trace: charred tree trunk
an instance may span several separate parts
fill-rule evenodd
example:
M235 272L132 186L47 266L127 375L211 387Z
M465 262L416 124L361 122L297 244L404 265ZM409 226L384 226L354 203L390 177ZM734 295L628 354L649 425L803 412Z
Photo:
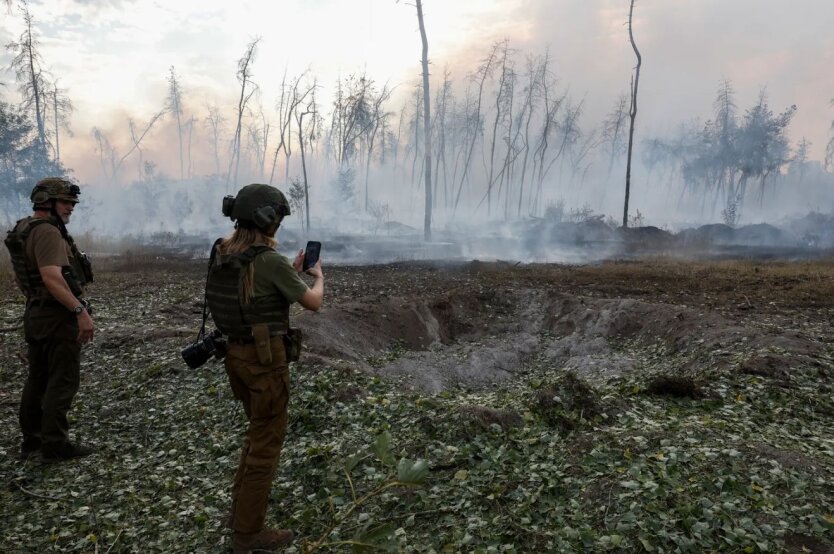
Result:
M642 58L634 40L633 31L633 12L635 0L631 0L628 25L630 41L637 59L637 63L634 77L632 81L631 92L630 123L628 148L627 157L626 182L623 218L623 227L628 228L628 208L630 192L632 158L635 123L637 112L637 97L641 64Z
M416 0L416 6L422 44L422 70L423 92L424 126L424 139L425 163L424 167L425 179L425 202L424 225L424 238L427 242L431 240L432 193L431 176L431 132L430 99L428 58L428 44L423 15L421 0Z

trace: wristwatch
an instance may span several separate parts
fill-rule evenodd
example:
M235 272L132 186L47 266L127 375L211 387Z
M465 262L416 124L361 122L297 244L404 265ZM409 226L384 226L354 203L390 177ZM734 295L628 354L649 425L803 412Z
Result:
M76 316L81 314L85 309L86 308L82 305L77 305L73 310L73 312Z

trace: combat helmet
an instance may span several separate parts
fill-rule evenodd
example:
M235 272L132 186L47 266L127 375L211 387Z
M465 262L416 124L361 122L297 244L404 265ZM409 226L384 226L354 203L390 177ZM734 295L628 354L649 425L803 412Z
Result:
M54 200L61 200L78 203L79 199L80 190L79 186L62 177L47 177L37 182L30 195L30 199L35 207L52 207L46 204Z
M224 197L222 207L223 216L230 217L240 227L249 228L256 227L265 231L272 227L277 227L281 222L283 218L291 213L289 204L283 193L273 186L254 183L241 188L235 197L231 196Z

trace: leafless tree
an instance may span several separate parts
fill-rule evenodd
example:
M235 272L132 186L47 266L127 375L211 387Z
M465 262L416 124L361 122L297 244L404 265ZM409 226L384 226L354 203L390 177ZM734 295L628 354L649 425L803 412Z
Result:
M67 97L64 90L59 88L56 80L53 86L51 93L51 97L53 109L55 142L54 143L55 158L56 162L60 162L60 129L64 129L72 137L72 132L69 125L69 118L74 108L72 103L68 96Z
M193 176L192 142L194 129L196 121L194 116L192 114L186 124L187 132L187 158L188 162L187 169L187 175L189 179Z
M142 141L158 120L164 115L165 111L160 111L153 115L145 127L140 130L136 125L134 119L128 119L129 131L133 147L120 159L116 165L113 177L115 180L118 171L123 163L134 151L138 151L139 155L139 178L142 179L144 168L143 152L141 148Z
M798 144L796 152L792 158L790 163L791 165L791 169L796 168L795 170L798 175L799 184L801 184L804 178L809 158L809 153L812 143L803 136Z
M543 184L547 171L553 163L546 165L551 136L560 127L559 116L561 108L566 99L566 94L558 95L556 89L556 82L550 71L550 54L547 50L540 62L539 74L543 106L544 112L540 130L537 134L538 140L533 154L534 162L532 170L537 187L536 192L532 197L531 208L532 213L538 213L543 195ZM563 138L562 145L554 160L560 156L571 135L571 128L562 128ZM571 127L575 118L567 114L564 119Z
M390 114L384 110L384 103L388 101L392 92L386 83L379 93L372 93L371 122L367 127L364 139L366 144L365 169L365 180L364 184L365 190L364 209L367 213L369 204L369 194L368 189L370 166L373 156L375 141L380 128L383 124Z
M94 127L92 131L100 157L100 161L105 179L118 183L121 169L125 161L135 152L139 151L140 180L145 166L143 159L143 152L140 145L148 133L156 123L166 112L163 110L153 115L145 127L141 129L132 118L128 120L128 128L132 144L125 154L120 156L107 137L99 128Z
M334 109L331 117L330 140L335 159L341 168L353 164L353 159L358 152L358 144L372 124L370 96L374 83L363 73L358 76L351 75L344 79L340 77L337 81L337 92L333 105Z
M637 112L637 101L640 71L642 63L642 58L634 40L633 29L633 13L635 0L631 0L628 23L629 35L630 41L636 57L637 61L634 74L631 85L631 105L629 114L630 118L629 136L627 157L626 181L623 220L623 227L627 229L628 223L628 208L630 192L631 178L631 167L635 124Z
M627 107L629 100L625 94L621 94L617 99L612 110L606 117L602 125L602 141L609 156L608 175L611 175L615 161L622 156L626 152L625 133L625 126L628 115Z
M215 164L215 175L220 176L220 156L219 151L220 139L225 127L225 118L221 115L219 107L215 104L207 105L208 114L204 120L205 124L209 129L211 133L214 160Z
M497 47L499 58L497 62L501 68L496 94L495 103L495 115L491 138L489 165L489 169L486 194L488 214L489 216L491 209L491 195L494 182L494 162L495 148L498 132L498 126L502 116L506 117L504 109L506 103L505 99L508 91L508 85L511 80L512 69L509 64L509 41L505 39L497 42Z
M308 86L304 96L310 95L310 100L303 112L299 110L297 105L294 111L297 125L297 135L301 156L304 185L304 213L306 217L306 228L309 232L310 226L309 186L306 162L305 147L305 143L312 144L315 140L317 136L317 126L319 121L315 99L315 91L318 83L314 80L312 84ZM305 129L304 116L311 115L311 121Z
M179 151L180 173L180 179L184 179L184 162L182 118L183 113L182 106L182 91L178 76L176 74L174 67L170 66L169 70L168 85L168 95L166 105L166 109L175 117L177 125Z
M93 136L96 141L97 149L99 153L101 166L104 174L105 180L114 180L117 172L116 163L116 151L111 145L108 139L100 129L94 127L92 131Z
M828 143L827 142L825 157L825 167L830 170L834 165L834 133L832 136ZM832 120L831 127L832 134L834 132L834 120ZM834 98L830 102L831 105L834 106Z
M527 60L526 85L524 91L524 102L520 118L524 120L524 132L522 136L523 145L522 149L524 154L522 162L522 170L519 182L518 204L517 215L521 215L524 192L524 187L526 180L528 162L530 150L530 128L535 110L535 103L540 95L541 83L540 66L532 56L528 56Z
M488 57L484 60L473 78L478 84L478 92L477 99L472 112L468 114L467 120L473 132L469 133L469 142L464 159L463 169L456 197L454 209L456 209L459 203L464 184L468 175L476 142L479 135L482 121L481 116L481 110L484 86L488 77L491 75L500 44L496 42L492 47Z
M29 110L35 118L39 146L45 153L49 145L45 120L50 91L54 89L49 80L48 75L43 68L43 61L39 51L39 42L33 28L33 18L29 10L27 0L21 0L20 10L23 16L25 27L17 41L12 41L6 45L6 49L14 54L10 67L14 70L19 92L22 98L22 106L24 110Z
M277 103L278 119L278 144L274 152L270 177L270 185L273 181L278 154L283 151L285 158L285 185L289 179L290 158L292 154L291 125L297 109L305 100L310 91L308 88L303 94L299 87L302 80L308 75L308 71L304 71L293 79L292 83L287 82L285 71L281 86L281 94Z
M268 144L270 128L270 124L267 120L262 107L260 107L257 113L258 120L252 123L247 126L248 142L249 149L254 159L254 163L257 169L259 181L263 177L265 169L266 155Z
M416 7L422 45L422 55L421 59L424 102L423 101L424 115L424 127L425 163L424 167L425 183L424 239L428 242L431 238L432 200L431 169L431 144L432 128L431 123L428 48L427 36L425 27L421 0L416 0Z
M257 86L252 79L253 75L252 66L255 60L256 48L261 38L256 38L247 45L244 55L238 60L237 79L241 87L237 110L236 126L231 148L231 157L226 180L227 189L234 176L234 183L238 182L242 133L242 122L248 103L257 90Z
M435 127L438 131L437 136L436 156L433 181L435 188L434 200L437 204L437 198L440 194L436 194L439 186L440 177L439 173L442 166L444 204L447 204L449 200L448 181L448 174L446 156L447 145L446 138L447 115L449 110L449 103L454 101L452 94L452 84L448 67L444 71L443 81L435 98Z

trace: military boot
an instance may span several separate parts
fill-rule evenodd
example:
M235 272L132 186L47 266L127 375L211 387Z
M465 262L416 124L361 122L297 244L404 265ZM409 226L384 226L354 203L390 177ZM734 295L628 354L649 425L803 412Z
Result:
M41 441L37 439L30 438L26 438L22 441L21 445L19 457L20 461L25 461L29 460L38 454L41 447Z
M250 534L235 532L233 540L233 554L246 554L253 550L258 550L275 551L277 548L289 545L292 541L294 537L293 531L288 529L275 529L265 528L258 532Z
M91 448L86 446L74 444L67 442L57 446L49 445L45 445L41 447L42 459L44 463L50 464L90 455L95 451Z

